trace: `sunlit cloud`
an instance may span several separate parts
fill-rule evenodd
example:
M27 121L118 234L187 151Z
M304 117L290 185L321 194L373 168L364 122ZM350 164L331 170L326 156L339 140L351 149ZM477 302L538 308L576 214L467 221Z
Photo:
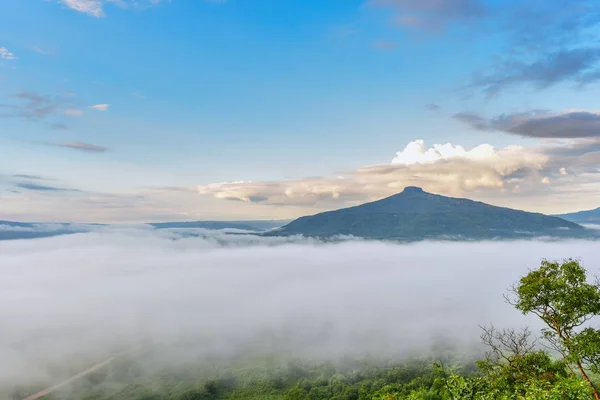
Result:
M133 188L129 193L64 192L57 198L41 191L25 193L4 193L0 195L5 215L15 219L46 220L50 217L45 210L52 207L52 218L68 221L93 222L147 222L152 221L218 219L289 219L375 200L401 192L407 186L418 186L429 192L455 197L464 197L497 205L530 211L557 214L595 208L600 204L600 142L590 139L579 139L536 146L515 146L497 147L487 144L471 147L449 143L428 145L420 139L409 143L385 164L369 165L342 172L295 179L217 182L198 185ZM107 147L79 142L66 142L50 145L99 154L108 151Z
M557 191L554 208L561 202L563 207L568 206L569 192L573 195L578 192L578 203L600 201L597 195L590 193L585 197L580 191L583 187L596 188L600 194L600 173L596 167L596 144L592 142L575 142L568 144L539 147L509 146L500 149L486 143L469 149L448 143L427 147L421 139L410 143L392 159L391 164L368 166L340 174L291 180L246 182L225 182L199 186L198 193L224 200L235 200L253 204L290 205L301 205L324 209L330 209L376 199L397 193L407 186L419 186L430 192L459 197L472 197L518 208L535 209L534 199L546 196L549 190ZM567 174L567 170L577 173Z

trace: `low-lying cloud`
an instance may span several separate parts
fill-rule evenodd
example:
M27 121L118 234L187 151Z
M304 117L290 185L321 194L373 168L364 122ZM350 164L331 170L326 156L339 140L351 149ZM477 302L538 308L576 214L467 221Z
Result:
M505 304L502 296L509 285L530 268L538 266L541 258L582 257L591 272L599 270L595 243L586 242L426 243L407 245L361 241L325 244L306 239L294 240L218 233L213 236L174 239L173 232L131 228L118 231L85 233L46 239L3 242L0 254L0 319L4 325L0 337L0 387L46 377L46 367L86 359L103 360L113 350L135 345L147 339L164 344L187 341L186 354L231 356L244 351L261 351L299 357L330 358L365 355L399 357L408 352L426 352L440 336L452 340L454 344L469 346L478 341L478 324L491 323L504 327L535 323Z

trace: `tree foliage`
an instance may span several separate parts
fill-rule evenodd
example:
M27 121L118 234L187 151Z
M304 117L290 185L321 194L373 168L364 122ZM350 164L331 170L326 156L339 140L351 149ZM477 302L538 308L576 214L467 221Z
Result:
M575 367L583 379L591 386L595 398L600 400L600 395L588 372L600 373L600 330L585 325L600 313L600 286L598 282L589 283L586 271L578 260L569 259L561 262L552 262L544 260L538 269L532 271L521 279L512 289L513 297L508 299L518 310L525 314L531 313L539 317L546 325L543 331L544 338L560 353L566 363Z

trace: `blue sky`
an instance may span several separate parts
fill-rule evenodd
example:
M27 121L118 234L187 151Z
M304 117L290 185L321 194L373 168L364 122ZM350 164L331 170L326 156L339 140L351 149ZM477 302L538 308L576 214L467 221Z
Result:
M360 0L303 1L247 0L208 1L196 0L7 0L0 5L0 219L98 221L102 222L182 219L289 218L381 197L412 183L438 193L476 198L501 205L545 212L560 212L600 206L600 198L596 190L600 127L598 87L600 50L596 43L600 13L594 1ZM389 166L396 154L417 139L424 144L408 148L416 154L410 163L396 161L393 173L362 175L363 168ZM470 151L480 145L494 146L483 159ZM431 146L448 143L461 148L450 153Z

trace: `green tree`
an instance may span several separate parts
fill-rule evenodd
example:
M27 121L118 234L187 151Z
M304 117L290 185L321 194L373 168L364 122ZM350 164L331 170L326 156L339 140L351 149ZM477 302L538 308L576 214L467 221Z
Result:
M522 396L527 390L529 384L534 381L545 382L552 385L569 375L567 366L563 360L553 360L547 352L537 349L536 340L530 340L531 333L527 327L519 331L511 330L498 330L492 326L482 328L481 340L488 348L485 359L477 362L480 372L484 374L491 390L507 390Z
M549 342L563 357L567 364L577 369L582 379L586 381L591 387L596 400L600 400L600 395L596 386L587 371L600 372L600 330L585 326L594 317L600 314L600 286L598 282L589 283L587 279L587 273L578 260L568 259L561 262L542 261L540 268L531 271L512 287L512 296L507 296L507 301L513 305L524 314L532 313L540 318L546 326L543 331L544 336Z
M307 397L307 392L302 388L298 386L295 386L287 392L285 396L285 400L305 400Z

